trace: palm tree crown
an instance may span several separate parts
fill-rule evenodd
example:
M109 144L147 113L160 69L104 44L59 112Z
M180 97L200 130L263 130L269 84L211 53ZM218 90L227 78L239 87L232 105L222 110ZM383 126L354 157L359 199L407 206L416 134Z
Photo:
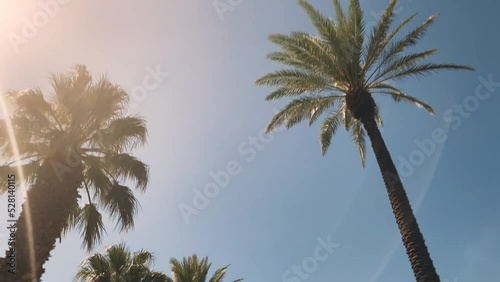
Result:
M141 250L131 253L125 244L121 243L107 248L104 254L97 253L84 259L75 277L74 281L87 282L167 282L171 281L164 273L151 270L152 265L154 261L154 255L147 251Z
M362 125L363 117L374 117L378 124L383 125L378 113L378 108L371 98L371 94L382 94L391 96L396 102L409 102L425 109L433 115L433 110L428 104L405 93L389 82L409 77L424 75L441 69L471 69L470 67L450 64L423 63L423 60L435 53L437 49L432 49L422 52L405 54L404 52L421 38L430 24L434 22L438 15L433 15L416 28L400 39L395 39L398 32L416 16L409 17L392 30L389 30L395 14L396 0L391 0L389 5L372 31L365 35L363 16L358 0L351 0L347 13L344 12L338 0L334 0L337 22L325 17L305 0L299 0L300 4L308 14L318 33L314 35L302 32L293 32L289 34L272 34L269 40L281 47L281 51L269 54L268 58L292 67L264 75L256 81L257 85L277 86L278 88L267 96L266 100L271 100L290 97L295 98L273 117L267 126L268 133L282 125L289 128L308 118L311 125L324 113L329 111L321 126L320 137L321 151L325 154L340 124L350 132L357 146L363 166L365 162L365 131Z
M211 266L211 263L208 263L208 256L200 260L195 254L187 258L184 258L181 262L173 258L170 260L173 280L172 282L207 282L205 281L214 282L222 282L227 270L230 265L217 269L209 280L207 280L208 272ZM243 279L238 279L233 282L243 281Z
M128 152L133 149L146 143L147 133L145 120L138 116L124 116L129 100L128 95L120 86L111 83L104 75L94 82L84 65L78 65L71 74L52 74L51 79L53 91L53 96L45 96L39 88L22 91L11 91L6 95L7 101L14 107L10 117L0 123L0 149L4 157L13 161L0 166L0 170L3 174L16 171L14 164L20 165L28 183L34 183L38 175L38 170L44 161L57 154L66 156L66 163L52 163L59 176L65 175L76 163L83 163L83 180L80 187L87 196L84 205L75 210L68 220L67 230L74 227L80 230L84 246L90 250L99 242L104 231L105 231L100 210L104 209L116 222L116 227L121 231L125 231L134 226L134 216L138 207L138 203L129 187L124 185L124 181L131 180L137 189L142 192L146 189L149 176L149 167ZM5 192L6 185L1 185L1 192ZM12 148L18 147L18 155ZM8 136L10 131L14 136Z
M105 254L101 254L97 253L84 259L75 277L74 281L83 282L208 282L222 282L229 265L216 270L212 276L207 280L211 263L208 263L208 257L199 260L196 254L179 261L173 258L170 260L172 275L172 279L162 272L151 270L151 266L154 260L153 254L144 250L133 253L130 252L124 243L112 246L106 249ZM240 282L244 279L238 279L233 282Z

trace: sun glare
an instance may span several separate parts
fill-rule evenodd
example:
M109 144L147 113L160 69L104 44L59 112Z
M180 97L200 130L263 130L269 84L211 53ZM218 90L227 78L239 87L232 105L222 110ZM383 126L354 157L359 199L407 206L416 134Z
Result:
M14 2L10 0L4 0L0 1L0 23L4 23L8 17L8 11L11 10L12 7Z
M17 161L16 163L17 169L17 173L19 176L20 182L24 182L23 181L25 177L21 166L19 150L16 138L13 129L11 121L9 117L9 113L7 105L3 95L0 95L0 109L2 114L2 118L6 121L7 131L9 139L11 145L14 157ZM32 226L30 213L30 209L29 205L25 205L24 208L28 209L25 211L27 224L26 224L29 234L33 234L32 231ZM29 243L30 256L30 260L31 268L35 269L34 251L34 247L33 243L32 236L30 236ZM26 196L24 191L22 199Z
M25 6L22 1L8 0L0 0L0 35L4 35L5 33L10 32L14 29L15 25L18 24L21 17L19 14L21 8Z

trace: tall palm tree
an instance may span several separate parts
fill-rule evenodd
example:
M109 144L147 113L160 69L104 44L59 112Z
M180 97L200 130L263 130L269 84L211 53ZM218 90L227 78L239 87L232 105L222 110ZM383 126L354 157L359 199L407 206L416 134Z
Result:
M82 246L90 250L99 243L105 230L100 211L105 210L116 223L115 229L126 231L134 226L134 216L138 208L138 202L128 185L132 185L142 192L146 189L149 177L149 167L131 154L131 150L146 143L147 133L145 120L138 116L125 116L129 98L127 93L119 86L110 82L105 75L94 81L84 65L79 65L69 74L52 74L51 79L53 94L46 97L39 88L20 91L11 91L3 97L10 104L12 112L8 118L0 121L0 150L6 160L11 162L0 166L1 175L17 174L19 168L23 173L26 184L30 185L17 224L15 252L16 258L16 275L8 273L7 265L8 257L0 259L0 281L38 281L44 272L43 265L48 260L56 242L67 231L75 227L80 233L83 240ZM7 186L1 183L1 192L5 192Z
M297 32L289 34L274 34L269 37L270 41L281 47L281 51L269 54L268 59L287 65L292 68L276 71L263 76L256 81L257 85L274 86L278 88L267 96L266 100L285 98L294 99L273 117L267 126L267 134L283 124L289 128L306 119L312 124L324 113L328 113L322 124L319 139L323 156L330 145L332 137L340 125L350 132L359 152L363 166L365 162L365 138L367 134L371 142L387 191L393 210L416 280L420 282L435 282L439 279L395 166L378 127L382 123L373 96L388 95L398 102L407 102L422 107L432 114L433 110L429 105L395 87L390 82L413 76L415 77L446 69L457 70L461 69L472 70L470 67L450 64L439 64L422 62L436 52L436 48L416 53L406 53L407 48L415 45L438 15L433 15L400 39L395 37L402 28L413 19L414 15L406 19L394 29L390 30L395 12L396 0L392 0L374 28L365 35L364 28L363 14L358 0L350 0L348 11L344 12L338 0L333 1L336 13L336 21L323 15L304 0L298 1L308 14L319 35Z
M207 280L207 275L209 270L211 266L211 263L208 263L208 256L200 260L195 254L187 258L183 258L182 262L177 260L173 258L170 260L173 280L171 282L207 282L205 281L214 282L222 282L229 265L223 267L216 270L210 279ZM238 279L233 282L243 281L243 279Z
M75 277L74 281L83 282L170 282L172 281L165 273L152 270L151 267L155 259L153 254L147 251L142 250L132 253L130 251L124 243L108 247L104 254L97 253L84 259Z

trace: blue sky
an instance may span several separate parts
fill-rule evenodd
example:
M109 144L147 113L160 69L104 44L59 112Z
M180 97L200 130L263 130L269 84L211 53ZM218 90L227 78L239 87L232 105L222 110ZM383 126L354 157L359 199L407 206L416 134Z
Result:
M366 168L362 168L355 146L344 131L338 132L326 157L320 154L317 125L304 125L274 133L271 139L258 138L265 124L286 101L268 103L263 100L270 89L254 87L254 79L279 67L264 57L276 48L267 41L269 33L313 30L307 17L295 1L234 0L206 1L92 1L60 0L46 22L39 23L28 37L22 33L27 20L32 23L43 10L38 1L7 1L0 5L0 52L2 56L0 89L39 87L48 90L47 76L51 72L65 72L76 64L86 64L93 75L107 73L112 80L134 94L152 68L166 74L142 96L133 96L134 112L147 117L150 134L149 145L136 154L151 166L151 181L147 193L138 195L142 208L137 217L135 229L127 234L116 234L109 222L106 236L99 250L123 240L134 250L144 248L157 254L156 269L169 272L168 260L172 257L181 258L195 253L209 256L215 268L230 263L227 282L242 277L247 281L305 281L292 273L295 266L307 265L322 241L331 240L336 246L331 253L321 251L324 258L309 274L307 281L336 281L391 282L412 281L413 277L373 154L368 152ZM411 105L394 103L386 99L378 99L385 123L382 133L398 168L404 170L404 183L436 267L443 282L496 281L500 275L500 225L500 199L497 143L498 129L494 124L499 103L500 81L497 31L499 3L492 1L403 1L398 6L397 23L414 13L419 13L410 26L414 27L436 11L442 14L415 50L437 47L440 51L433 58L433 62L449 62L474 66L476 72L443 72L426 78L398 83L407 92L429 102L437 112L434 117ZM78 234L70 233L56 248L46 266L44 281L70 281L85 253L81 249ZM186 220L179 207L184 204L192 207L195 194L214 182L210 174L228 170L229 166L228 186L218 185L219 192ZM389 1L363 1L366 22L373 22ZM323 13L334 16L331 1L310 0ZM441 129L446 135L445 142L423 141L433 137L433 132ZM230 5L226 12L216 11L216 3ZM427 152L416 144L432 142ZM12 41L15 36L23 36L24 41ZM2 209L0 220L7 220Z

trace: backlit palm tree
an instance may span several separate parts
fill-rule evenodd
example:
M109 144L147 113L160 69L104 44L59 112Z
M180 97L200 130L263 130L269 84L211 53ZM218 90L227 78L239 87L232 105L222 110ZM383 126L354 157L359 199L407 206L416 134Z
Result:
M124 243L118 245L114 245L106 249L104 254L97 253L85 259L82 263L75 277L74 281L85 282L170 282L173 281L162 272L155 271L151 269L154 259L153 253L143 250L131 253Z
M350 0L348 11L344 12L338 0L333 1L336 12L336 22L317 11L306 0L299 0L300 4L308 14L319 35L297 32L286 34L274 34L269 37L271 41L281 47L281 51L269 54L268 58L291 67L270 73L256 80L257 85L279 87L267 96L266 100L293 98L293 100L273 117L267 126L268 134L281 125L289 128L308 118L310 125L326 113L319 136L322 153L325 154L330 145L332 137L341 125L350 133L358 148L363 166L365 162L365 139L368 135L378 163L407 253L417 282L431 282L440 281L437 274L394 163L378 128L382 123L373 97L380 95L388 95L398 102L407 102L423 108L433 114L433 109L427 104L414 97L408 95L390 83L392 81L429 74L435 71L449 69L464 69L473 70L469 67L450 64L439 64L424 62L426 58L435 53L436 48L416 53L406 53L407 49L417 43L427 29L436 19L438 15L433 15L416 28L397 40L398 33L414 16L409 17L395 28L390 30L397 1L391 0L387 8L375 27L366 34L362 11L358 0Z
M128 184L142 192L146 189L149 176L149 167L130 154L131 150L146 143L147 135L146 122L139 116L124 116L129 100L128 95L119 85L113 84L104 76L94 81L84 66L78 65L73 72L66 74L54 74L51 78L53 93L44 96L39 88L20 91L12 91L3 97L9 104L11 111L9 118L0 122L0 148L5 160L12 162L0 166L0 174L5 175L19 173L15 166L19 165L30 187L17 222L16 243L16 275L8 274L5 257L0 260L0 281L38 281L44 272L43 265L49 258L57 239L63 236L64 232L74 227L81 232L84 247L90 250L100 241L104 231L101 211L105 211L117 223L116 228L120 231L126 231L134 226L134 216L139 205ZM4 193L7 186L1 182L0 189Z
M206 257L200 260L198 258L195 254L191 256L180 261L173 258L170 260L172 273L173 282L222 282L227 270L230 265L217 269L209 280L207 276L212 263L208 263L208 258ZM243 281L243 279L238 279L233 282Z
M74 280L78 282L222 282L229 265L216 270L212 276L208 279L208 273L210 269L211 265L206 257L201 260L195 255L185 258L181 262L173 258L170 260L172 275L172 279L162 272L153 271L150 268L154 258L152 254L143 250L136 252L132 254L123 243L111 247L107 249L104 255L97 253L85 259L82 263L76 275ZM233 282L243 281L243 279L238 279Z

